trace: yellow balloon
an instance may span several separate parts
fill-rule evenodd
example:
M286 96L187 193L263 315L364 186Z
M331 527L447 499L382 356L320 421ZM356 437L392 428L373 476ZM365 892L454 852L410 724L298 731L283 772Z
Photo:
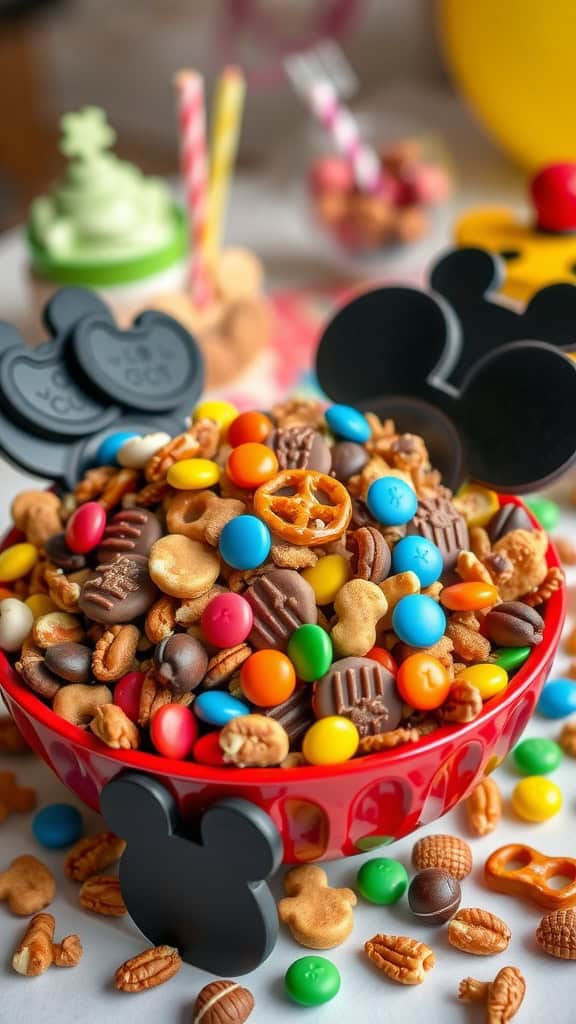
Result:
M439 0L438 7L442 44L451 71L469 103L487 130L516 161L532 171L547 163L576 159L576 138L574 104L574 85L576 42L576 5L573 0L553 0L552 4L538 0Z

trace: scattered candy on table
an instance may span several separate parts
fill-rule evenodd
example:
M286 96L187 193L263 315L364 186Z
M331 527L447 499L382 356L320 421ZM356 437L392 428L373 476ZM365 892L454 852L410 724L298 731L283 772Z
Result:
M576 681L566 678L559 678L547 682L540 696L537 706L538 712L547 718L564 718L576 711Z
M515 766L521 774L530 776L547 775L556 770L562 761L563 753L559 744L550 739L533 737L522 740L513 750L512 755Z
M525 821L536 822L545 821L559 812L562 806L563 800L562 793L557 784L541 775L527 777L518 782L514 789L511 800L512 806L516 814Z
M335 997L340 989L341 981L339 972L335 965L326 958L319 956L305 956L293 962L286 972L284 980L287 994L295 1002L306 1007L320 1006Z
M363 898L375 904L388 905L395 903L404 895L409 883L409 878L405 866L398 861L391 858L384 858L380 857L366 861L359 870L357 876L357 883L358 889Z
M60 849L70 846L78 841L83 831L83 819L77 808L71 804L55 803L43 807L35 816L32 823L32 831L38 843L48 849Z

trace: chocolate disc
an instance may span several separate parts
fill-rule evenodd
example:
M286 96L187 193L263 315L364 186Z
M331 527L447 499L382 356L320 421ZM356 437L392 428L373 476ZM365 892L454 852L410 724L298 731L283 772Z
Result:
M111 519L106 528L97 554L99 563L103 564L113 561L120 555L140 555L147 556L152 546L162 535L162 529L157 516L148 509L142 508L132 508L117 512Z
M291 569L276 569L257 579L243 595L252 607L254 618L253 627L247 641L257 649L273 648L285 651L292 633L303 624L315 624L317 620L317 610L314 592L309 583L297 572Z
M378 662L372 659L363 657L348 657L335 662L326 674L314 684L313 699L313 709L317 718L335 715L342 715L351 719L357 727L361 736L391 731L397 727L402 715L402 706L393 675Z
M299 749L301 740L305 733L315 720L312 708L312 689L308 683L297 687L289 698L280 704L270 708L264 709L258 708L258 713L272 718L282 726L288 735L291 749Z
M78 602L81 609L89 619L109 625L130 622L147 612L158 595L158 591L150 579L147 559L138 555L130 557L122 556L115 561L98 567L94 575L85 582L82 588Z
M267 443L274 451L277 457L280 470L291 469L307 469L329 474L332 462L331 449L322 436L310 426L303 425L275 429L269 437Z
M418 534L433 542L441 551L444 562L444 574L453 573L459 552L469 548L469 537L467 524L464 518L448 498L434 498L419 499L417 510L413 518L407 525L407 534Z
M51 536L45 543L45 552L49 561L66 572L72 572L82 570L87 565L86 558L83 554L72 552L66 541L64 532L59 532Z

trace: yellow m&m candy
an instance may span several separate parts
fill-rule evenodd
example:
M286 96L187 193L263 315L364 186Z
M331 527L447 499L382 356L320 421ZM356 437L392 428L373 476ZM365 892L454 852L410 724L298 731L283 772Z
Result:
M47 594L35 594L30 596L26 599L25 603L30 609L35 619L50 612L59 610L58 607Z
M34 568L38 558L38 552L35 546L26 542L22 542L9 547L0 553L0 583L12 582L25 576Z
M220 468L214 461L201 458L183 459L173 464L167 474L167 481L170 486L182 490L200 490L214 486L220 479Z
M558 813L562 806L563 800L562 793L557 784L542 776L530 776L523 779L516 785L512 794L512 807L516 814L522 819L533 822L545 821Z
M218 423L224 433L232 423L238 415L238 409L232 404L228 402L219 400L208 400L201 403L194 409L193 418L195 422L202 419L211 419Z
M487 700L506 689L508 682L508 675L506 671L498 665L485 663L470 666L457 675L457 682L466 681L470 683L478 689L483 700Z
M355 755L359 742L359 735L356 726L348 718L337 715L323 718L317 721L309 728L304 737L302 749L304 756L309 763L316 765L325 765L345 762Z
M348 580L350 576L350 569L347 561L342 555L334 554L320 558L316 565L303 571L302 575L313 588L317 604L321 606L332 603L341 588Z

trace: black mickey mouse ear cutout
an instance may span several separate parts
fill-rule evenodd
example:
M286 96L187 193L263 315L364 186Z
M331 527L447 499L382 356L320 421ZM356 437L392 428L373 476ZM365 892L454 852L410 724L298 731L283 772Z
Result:
M380 288L354 299L329 323L320 342L317 359L318 380L329 397L336 401L355 403L396 419L401 430L421 433L430 447L432 461L443 473L446 484L453 489L469 475L498 490L521 493L539 487L558 476L572 462L576 449L576 416L570 414L576 406L576 367L563 350L576 335L576 287L553 285L536 294L522 314L492 300L492 288L501 281L501 266L493 255L473 249L448 252L432 270L432 282L442 295L412 289Z
M203 361L195 339L178 323L166 315L150 311L142 314L132 328L122 332L116 327L111 312L98 296L85 289L65 288L56 293L46 306L43 317L52 337L36 349L29 348L11 325L0 323L0 448L9 460L26 471L73 486L96 453L98 443L111 432L130 430L145 433L161 430L176 433L182 430L203 387Z

